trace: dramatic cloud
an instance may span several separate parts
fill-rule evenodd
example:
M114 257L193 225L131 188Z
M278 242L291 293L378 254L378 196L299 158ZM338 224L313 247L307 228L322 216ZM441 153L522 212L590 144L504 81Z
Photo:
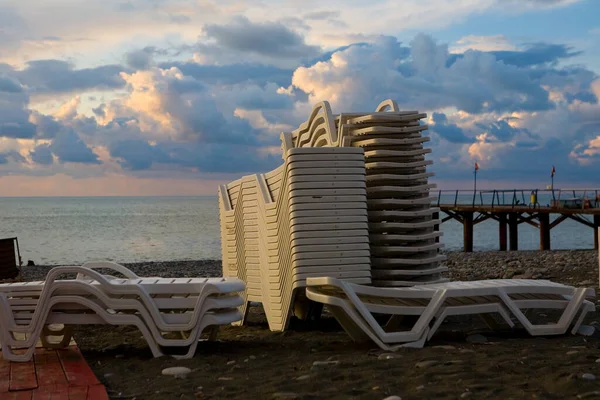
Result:
M228 180L245 173L268 171L281 163L279 133L292 130L305 120L316 101L329 100L335 112L372 110L382 99L395 99L402 109L427 111L436 180L459 180L470 174L475 159L480 164L482 179L542 179L554 163L563 178L573 182L594 180L600 167L600 76L584 63L589 48L579 42L551 43L533 39L518 43L508 30L494 36L455 34L456 43L437 41L446 34L411 34L405 43L385 32L406 36L406 32L433 25L437 30L485 13L517 13L568 6L578 1L417 0L399 3L386 0L373 2L333 0L325 5L311 1L283 8L273 0L259 2L173 1L113 0L88 6L74 5L64 12L68 0L52 0L40 6L9 0L0 15L0 175L59 176L100 179L110 176L128 176L141 179L182 178ZM50 4L57 7L53 18L38 17L49 14Z
M271 57L302 58L315 57L320 51L319 47L307 45L301 35L290 30L284 25L280 23L262 23L256 24L243 17L238 17L233 24L227 25L208 25L204 27L205 35L209 38L214 39L217 45L226 49L243 52L254 53Z

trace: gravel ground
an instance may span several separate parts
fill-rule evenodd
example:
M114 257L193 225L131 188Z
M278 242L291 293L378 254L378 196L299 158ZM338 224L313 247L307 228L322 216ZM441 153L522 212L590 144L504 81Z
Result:
M91 326L76 327L75 339L95 373L106 386L111 399L165 400L176 399L382 399L396 395L403 399L571 399L600 398L600 335L580 336L530 337L521 330L491 331L477 318L463 317L449 318L424 349L404 349L392 354L386 354L370 344L354 344L334 319L325 317L318 326L296 328L282 333L269 331L261 307L252 307L246 327L222 327L218 342L201 342L195 358L178 361L168 357L153 359L139 332L129 327ZM492 278L531 278L548 279L577 286L598 287L598 259L595 251L521 251L517 252L448 253L449 276L454 280L470 280ZM126 265L140 275L179 276L221 276L220 260L144 263ZM191 371L184 380L161 375L162 369L174 366L188 367ZM24 267L25 279L42 279L50 267ZM600 312L588 314L585 323L600 329ZM330 361L323 367L317 362Z

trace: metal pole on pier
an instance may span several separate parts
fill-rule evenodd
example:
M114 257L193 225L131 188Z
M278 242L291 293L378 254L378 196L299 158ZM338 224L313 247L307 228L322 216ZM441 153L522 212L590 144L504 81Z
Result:
M474 207L475 202L476 194L477 172L479 168L477 161L476 163L475 161L474 168L474 188L472 204Z
M554 187L554 182L555 168L553 164L552 168L551 177L551 183L552 199L555 200Z

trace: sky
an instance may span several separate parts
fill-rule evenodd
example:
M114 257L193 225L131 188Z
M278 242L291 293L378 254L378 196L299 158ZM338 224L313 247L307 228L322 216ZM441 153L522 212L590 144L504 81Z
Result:
M40 1L0 0L0 196L77 196L216 195L218 185L251 173L266 172L281 164L280 132L290 132L307 119L314 103L328 100L334 112L370 112L383 100L396 99L401 109L426 112L435 179L440 189L472 189L474 162L479 163L478 189L543 188L549 184L553 164L556 168L555 188L600 188L600 21L599 0L331 0L327 2L279 0L48 0Z

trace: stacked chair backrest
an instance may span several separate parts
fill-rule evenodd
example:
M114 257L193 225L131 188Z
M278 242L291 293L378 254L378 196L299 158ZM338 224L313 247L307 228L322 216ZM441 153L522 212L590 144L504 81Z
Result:
M291 148L285 152L283 165L270 173L247 176L219 188L223 271L224 276L238 277L247 283L246 302L242 312L247 313L247 302L262 302L271 330L280 331L285 329L306 285L306 278L313 276L329 276L364 284L371 284L370 257L364 153L360 148L329 147L313 148Z
M448 269L440 264L447 258L439 253L441 248L439 226L439 209L431 206L430 190L436 186L427 182L434 174L426 169L433 162L424 158L432 151L423 147L429 138L422 135L428 127L419 122L427 115L416 111L399 111L396 103L390 99L381 103L374 113L345 113L334 116L327 101L317 104L313 109L308 120L293 132L281 134L284 154L290 148L346 146L364 149L367 189L372 277L374 286L408 286L448 281L440 275Z

